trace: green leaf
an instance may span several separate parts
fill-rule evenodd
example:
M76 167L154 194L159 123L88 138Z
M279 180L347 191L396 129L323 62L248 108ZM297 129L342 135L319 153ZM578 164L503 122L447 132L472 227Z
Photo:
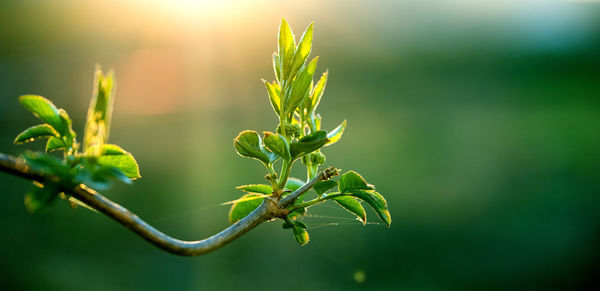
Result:
M315 57L310 63L302 68L298 73L297 77L292 84L291 91L289 98L285 102L285 112L292 112L301 104L308 98L309 94L310 87L312 83L312 79L318 62L318 57Z
M289 25L283 17L279 28L278 49L278 54L280 58L281 68L281 72L282 80L286 80L290 77L289 73L295 49L295 43L294 36L292 30Z
M290 151L288 143L286 139L282 135L269 132L264 132L264 143L267 148L274 153L286 160L290 160L291 156L290 155Z
M306 214L307 210L307 208L300 208L288 214L288 217L292 219L298 219ZM297 202L293 204L299 204L303 202L298 202L298 200L296 200Z
M306 230L306 225L303 223L299 221L294 221L292 227L294 235L294 237L298 243L302 246L308 243L309 241L309 236Z
M364 224L366 224L366 213L363 207L362 206L355 198L346 196L339 196L337 197L333 197L332 200L333 200L343 208L352 213L356 215L363 223Z
M112 72L110 72L105 76L99 67L96 68L94 82L94 91L90 105L88 110L87 119L84 137L84 151L88 154L96 156L100 153L90 153L90 149L95 146L101 146L108 140L110 129L110 125L114 100L113 93L114 78Z
M64 124L66 124L66 132L61 136L64 140L65 144L65 148L69 148L73 147L73 143L75 142L76 134L72 128L72 120L64 109L59 109L60 118L61 118Z
M58 137L59 135L54 128L47 124L43 124L39 125L36 125L29 128L18 134L14 141L15 144L20 144L32 141L38 138L51 137Z
M310 54L312 46L313 34L313 22L307 28L303 34L294 55L290 71L290 75L292 78L305 63L307 59Z
M136 161L132 155L116 145L109 144L105 144L100 152L101 154L97 161L101 165L109 167L114 167L118 169L124 173L127 177L133 180L141 177L139 171L139 167Z
M274 71L277 81L281 82L282 78L281 79L281 74L280 69L281 71L281 65L279 56L277 53L273 53L272 57L273 59L273 65Z
M326 181L321 181L317 183L313 186L313 188L318 195L320 196L326 192L332 189L338 185L337 181L333 180L324 180Z
M33 168L44 173L58 176L63 179L67 181L71 179L70 168L61 160L55 157L37 152L27 151L22 155L28 165Z
M292 215L288 215L284 220L282 224L282 226L284 229L288 229L292 228L294 224L296 224L300 227L304 228L305 229L307 228L306 224L301 221L297 220L295 220L290 216ZM287 221L291 221L291 225L290 222Z
M235 223L245 217L257 208L263 202L264 198L262 195L254 194L250 193L242 196L237 202L233 204L229 212L228 218L231 223Z
M125 175L121 170L115 167L102 165L94 159L88 159L86 164L84 168L79 170L76 177L77 181L86 185L92 188L100 191L109 189L112 184L113 179L119 180L125 183L130 184L131 182L130 178Z
M54 106L51 101L43 97L35 95L24 95L19 97L19 102L28 110L41 120L53 127L57 132L64 135L66 133L67 127L64 121L60 116L59 110Z
M361 175L353 171L348 171L339 178L339 184L338 188L340 193L346 193L357 190L374 190L373 186L368 184Z
M273 190L272 186L263 184L252 184L248 185L244 185L235 187L246 192L253 193L268 194L272 194Z
M333 144L337 142L342 136L346 127L347 123L347 121L345 120L333 130L327 134L328 139L329 137L329 142L326 143L325 146L328 146Z
M321 77L317 83L314 87L311 94L310 99L311 104L309 109L309 113L315 110L318 106L322 97L327 82L328 76L328 71L324 72Z
M24 202L27 210L33 213L38 212L44 209L52 203L56 198L60 192L57 185L50 183L43 184L45 185L34 184L34 186L25 196L25 200Z
M137 163L131 154L127 154L125 155L112 155L102 156L98 158L98 163L105 166L109 167L113 167L118 169L129 178L133 180L140 178L139 167Z
M104 144L101 151L101 155L125 155L129 153L117 145L111 144Z
M320 130L321 128L321 126L322 118L320 114L312 114L311 116L311 120L312 118L316 128L316 130Z
M281 90L278 84L274 82L275 83L270 83L264 80L263 81L267 89L269 96L270 102L273 108L277 115L280 115L280 108L279 110L280 102L280 92Z
M391 216L388 207L387 202L382 195L374 191L356 190L348 194L350 195L359 198L368 203L375 211L381 220L389 227L391 224Z
M50 137L47 142L46 145L45 151L46 153L61 149L64 150L65 148L64 142L60 139L55 137Z
M247 130L240 133L234 140L234 146L237 151L239 155L246 157L258 159L267 165L272 163L277 159L276 155L264 148L261 141L260 136L254 131Z
M312 152L320 148L328 142L327 133L324 131L317 131L303 137L297 141L291 143L290 148L290 152L293 160L294 160L301 156Z

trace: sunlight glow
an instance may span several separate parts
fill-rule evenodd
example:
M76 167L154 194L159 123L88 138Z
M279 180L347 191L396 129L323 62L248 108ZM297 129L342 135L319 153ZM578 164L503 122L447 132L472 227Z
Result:
M231 13L232 10L237 10L240 6L244 5L244 1L234 0L223 0L219 1L203 0L173 0L169 1L159 0L153 0L149 1L141 1L142 5L146 5L149 3L159 11L178 17L189 20L202 20L197 18L206 17L211 18L217 15L221 15L227 13Z

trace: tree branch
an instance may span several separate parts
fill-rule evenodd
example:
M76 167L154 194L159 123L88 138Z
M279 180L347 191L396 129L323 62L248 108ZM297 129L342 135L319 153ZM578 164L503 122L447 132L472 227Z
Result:
M236 239L263 222L271 219L280 214L283 209L301 195L313 187L315 183L327 179L338 174L336 168L329 168L322 172L297 190L278 201L276 196L265 198L262 204L247 216L215 235L199 241L184 241L169 236L156 229L127 209L103 196L99 193L82 184L72 187L61 186L61 190L94 209L110 217L152 244L168 252L183 256L195 256L204 254L217 249ZM0 153L0 170L13 175L40 182L49 181L60 183L60 178L30 168L23 160Z
M293 202L296 198L309 190L317 183L321 181L330 179L330 178L338 175L339 170L333 167L330 167L319 173L315 178L314 178L302 186L292 193L284 197L280 200L278 204L279 208L284 208Z

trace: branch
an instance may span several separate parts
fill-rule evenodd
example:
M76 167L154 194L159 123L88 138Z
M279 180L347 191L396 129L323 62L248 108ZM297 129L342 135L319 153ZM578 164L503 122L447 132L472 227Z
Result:
M292 193L277 201L277 196L272 196L265 199L262 204L247 216L215 235L199 241L185 241L168 236L147 223L129 210L103 196L99 193L82 184L71 188L62 186L61 190L94 209L110 217L152 244L170 253L183 256L194 256L201 255L220 248L226 244L236 239L263 222L270 220L280 214L283 208L293 202L296 198L312 188L315 183L337 175L337 169L329 168ZM32 169L21 159L0 153L0 170L13 175L40 182L48 181L61 182L58 177Z
M333 167L330 167L321 172L314 178L305 184L289 195L286 196L281 199L278 204L279 208L284 208L293 202L296 198L309 190L317 183L321 181L330 179L330 178L338 175L339 170Z

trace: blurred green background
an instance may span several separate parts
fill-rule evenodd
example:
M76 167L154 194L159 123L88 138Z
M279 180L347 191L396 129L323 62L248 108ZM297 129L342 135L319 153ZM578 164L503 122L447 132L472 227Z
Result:
M199 258L182 258L162 252L106 217L59 203L45 213L30 215L23 206L23 194L31 187L28 181L0 173L0 281L6 289L85 290L329 290L574 289L595 283L600 263L600 3L594 1L252 1L109 1L2 1L0 5L0 152L17 155L27 148L42 149L40 142L18 147L11 142L19 132L37 121L18 104L17 96L27 93L44 95L69 112L80 136L91 95L94 64L116 70L117 89L111 141L132 152L141 166L142 179L130 186L118 185L105 194L165 232L181 239L201 239L226 227L228 207L218 205L241 196L235 185L263 182L264 171L257 162L237 157L231 141L243 129L274 131L277 120L270 107L261 78L272 80L271 54L276 48L276 35L281 16L285 16L298 36L311 21L316 21L313 54L321 56L317 74L329 68L330 78L320 110L327 130L348 118L348 129L339 143L324 150L328 165L360 172L387 197L393 220L390 230L378 223L373 211L367 210L371 224L364 227L333 205L312 208L307 220L311 242L302 248L279 223L266 223L222 249ZM305 174L297 165L293 174L303 179Z

